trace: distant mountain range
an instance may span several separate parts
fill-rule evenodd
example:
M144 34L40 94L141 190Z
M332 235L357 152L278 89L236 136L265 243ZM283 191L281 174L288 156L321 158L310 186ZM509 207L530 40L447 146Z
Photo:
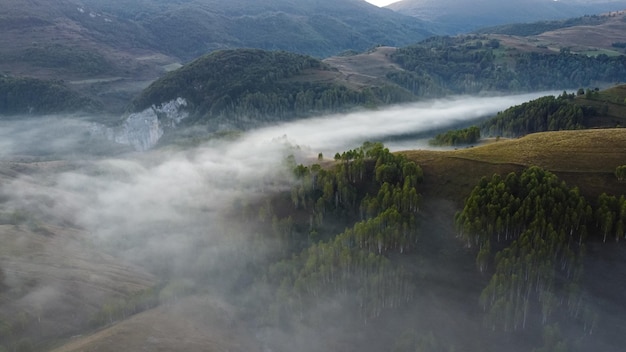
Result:
M595 1L585 0L510 0L506 1L492 0L403 0L392 4L386 7L399 13L416 17L431 24L430 29L440 34L453 34L466 33L484 27L513 23L534 22L544 20L550 20L584 16L626 9L626 0L599 0Z
M71 103L52 106L40 101L24 101L24 87L45 87L45 97L55 97L54 90L63 86L90 98L89 105L116 114L126 111L131 100L157 79L205 54L222 49L253 48L273 51L282 50L326 60L333 68L331 81L356 92L357 99L347 99L352 105L364 102L376 105L413 100L413 94L431 96L444 94L450 90L462 92L466 84L446 88L443 79L423 70L423 77L408 77L400 66L389 57L394 48L405 47L434 36L433 32L448 33L500 23L568 16L575 13L596 13L626 5L626 1L605 1L596 3L539 1L497 3L490 0L476 1L403 1L381 9L362 0L231 0L180 0L176 1L150 0L125 1L63 0L52 2L5 0L0 18L0 75L6 76L0 91L13 93L12 99L0 97L0 113L13 112L73 110L77 102L84 106L80 97L65 100ZM479 33L489 35L480 40L485 45L492 39L500 41L502 48L493 51L499 61L514 49L523 52L557 52L562 49L587 55L619 55L626 44L626 24L623 12L612 16L589 16L563 21L492 27ZM368 50L381 45L390 48L367 56ZM479 42L469 39L460 43L471 46ZM45 84L21 78L36 78L49 82ZM373 95L360 99L363 88ZM452 66L449 56L441 65ZM422 20L390 10L419 16ZM412 82L416 80L422 83L418 87ZM323 77L332 71L323 71ZM426 65L436 64L427 60Z
M9 0L7 5L3 4L4 13L0 18L0 24L6 41L7 35L17 38L27 29L34 34L28 44L46 39L68 45L83 41L116 48L151 50L187 61L217 49L245 47L273 50L279 49L306 54L317 57L327 57L348 49L363 50L378 44L402 46L433 35L420 20L371 5L361 0L319 0L313 1L291 0L195 0L179 1L145 0L130 1L122 0L101 1L97 0L65 0L38 3Z
M180 0L176 1L152 0L129 1L125 0L72 0L38 1L4 0L0 17L0 74L12 76L64 80L83 92L96 95L116 111L122 110L129 97L166 72L209 52L220 49L239 48L256 48L268 50L283 50L323 58L348 50L363 51L377 45L404 46L434 35L421 20L372 5L362 0Z

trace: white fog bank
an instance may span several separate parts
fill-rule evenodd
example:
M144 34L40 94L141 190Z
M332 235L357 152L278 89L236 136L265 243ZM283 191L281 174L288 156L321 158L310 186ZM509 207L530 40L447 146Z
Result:
M334 115L295 121L248 132L240 143L246 148L251 145L259 147L259 143L270 141L274 139L281 139L315 153L322 152L326 155L331 156L338 152L357 147L366 141L383 141L391 138L435 131L462 123L469 123L479 118L491 116L510 107L547 95L558 95L560 92L540 92L519 95L490 97L475 97L461 96L392 107L375 111L364 111L341 115ZM390 149L396 150L409 148L416 149L427 147L423 141L416 140L414 145L406 141L394 149L394 142L385 143Z
M22 177L2 186L2 192L8 201L3 206L13 209L36 209L35 216L61 223L73 223L86 230L96 239L107 243L123 256L137 263L168 265L180 268L188 266L189 252L223 253L225 227L233 227L224 223L222 215L235 205L263 196L266 192L290 187L288 175L281 166L288 155L294 154L298 157L315 157L321 152L330 160L336 152L358 147L365 141L378 141L395 136L418 134L492 115L507 108L547 94L531 94L497 97L460 97L430 101L375 111L366 111L296 121L246 132L234 140L213 141L189 150L156 149L145 153L133 153L116 157L81 160L77 167L62 167L45 175L46 179ZM13 122L8 129L0 125L0 135L7 146L40 143L48 127L40 120L41 125L28 124L27 128L18 128L19 123ZM68 143L47 141L50 145L61 144L65 150ZM413 147L410 139L402 148ZM419 147L416 140L414 149Z

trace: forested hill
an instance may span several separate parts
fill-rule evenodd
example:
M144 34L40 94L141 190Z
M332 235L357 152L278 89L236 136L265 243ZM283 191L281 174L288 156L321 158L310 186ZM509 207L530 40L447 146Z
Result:
M268 50L284 50L323 58L349 50L363 51L376 45L403 46L433 35L420 20L377 7L361 0L195 0L175 1L153 0L113 0L109 1L87 0L27 1L19 0L3 0L0 18L0 73L17 77L64 80L81 92L101 101L109 112L121 113L132 97L165 72L215 50L238 48L258 48Z
M466 0L401 0L386 7L400 13L410 15L429 22L443 34L451 34L466 33L483 27L515 23L522 23L569 18L620 10L626 8L626 2L621 0L575 1L511 0L507 1L489 0L478 1Z
M595 15L591 16L586 16L561 20L543 21L528 23L522 23L506 24L498 26L484 28L476 30L475 33L484 34L501 34L521 36L537 35L545 32L578 26L595 26L606 23L610 17L608 16L602 16Z
M565 92L557 97L553 96L547 96L512 107L499 113L494 117L484 122L481 126L483 135L490 136L517 137L536 132L595 128L607 128L623 126L626 124L626 86L622 85L605 90L579 89L577 93L568 94Z
M604 55L593 57L562 51L556 53L550 50L528 51L518 50L492 37L474 35L454 37L435 37L411 46L398 49L386 47L380 47L358 55L336 57L322 61L303 55L279 51L266 51L255 49L242 49L218 51L204 56L156 81L134 100L131 109L137 111L181 97L191 102L192 121L202 120L237 128L249 128L264 122L306 117L322 113L340 112L355 108L365 108L456 94L477 94L489 92L520 92L561 89L565 87L591 87L604 82L626 81L626 58L622 56L611 57Z
M371 5L365 1L353 0L326 0L308 1L286 0L190 0L182 2L155 0L130 3L124 0L107 1L87 0L83 2L88 9L112 15L115 20L124 23L128 29L139 27L145 35L140 40L147 45L187 60L217 49L249 47L270 50L286 50L321 57L327 57L348 49L363 50L377 44L401 46L432 35L420 20ZM112 31L105 35L115 35Z
M30 78L24 78L6 77L0 75L0 115L35 114L43 114L81 111L94 112L102 109L102 105L98 102L84 96L68 88L62 81L50 80L42 80Z
M595 56L602 54L611 56L623 53L626 41L626 11L622 10L596 15L586 15L581 17L552 21L543 21L530 23L508 24L482 29L475 32L481 34L489 34L511 43L517 42L517 46L535 47L539 48L543 47L557 50L564 48L569 50Z
M488 91L508 92L559 89L570 87L587 87L602 83L610 83L626 81L626 57L605 55L589 56L583 53L575 53L566 48L556 52L545 46L532 47L517 45L508 38L504 39L490 36L471 35L452 37L434 37L408 47L398 49L392 56L392 60L402 67L404 71L389 72L389 79L421 96L438 96L444 94L470 94Z
M204 122L211 120L215 123L225 123L236 128L248 128L262 122L281 120L309 116L316 113L345 111L350 108L396 102L408 101L414 98L410 93L396 86L384 86L355 89L334 82L341 73L313 57L285 52L274 52L252 49L239 49L219 51L209 54L158 80L148 87L133 103L133 109L139 111L153 105L181 97L187 99L194 116Z

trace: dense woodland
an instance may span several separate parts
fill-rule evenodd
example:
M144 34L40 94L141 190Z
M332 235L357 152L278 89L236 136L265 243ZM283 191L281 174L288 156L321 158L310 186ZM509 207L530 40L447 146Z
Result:
M420 250L421 236L431 236L420 232L419 209L423 206L418 189L423 176L420 167L400 154L392 154L379 143L366 143L363 147L335 155L335 164L327 167L298 165L293 168L297 180L291 191L292 216L280 219L273 215L272 226L274 235L281 239L283 259L269 266L259 285L267 290L265 323L286 326L294 324L318 324L331 318L333 313L325 308L328 302L334 302L367 325L383 314L408 305L420 292L420 282L398 257L407 256L412 262L424 255ZM570 187L553 174L538 167L531 167L522 172L482 179L470 194L455 220L461 242L476 255L476 270L490 277L476 303L483 311L484 331L497 331L507 334L532 334L534 341L544 340L544 346L536 342L537 351L561 349L576 350L579 346L563 339L559 326L583 336L592 334L598 323L598 314L581 289L585 248L589 236L602 233L618 240L623 237L626 208L624 198L602 195L594 207L581 195L576 187ZM340 218L347 224L344 232L334 233L325 224L336 223ZM425 336L397 337L398 344L406 338L413 346ZM443 346L440 339L432 336L426 341L433 346ZM267 210L262 208L264 221L269 221Z
M476 126L472 126L467 128L458 130L452 130L436 135L433 139L429 141L429 144L436 146L449 146L466 145L478 142L480 140L481 136L480 128Z
M398 49L390 58L405 70L391 70L385 75L390 84L378 84L357 90L331 81L337 70L314 58L292 53L246 49L217 51L207 55L156 81L132 102L132 110L138 110L182 96L192 103L192 110L197 122L218 119L220 123L233 125L238 128L256 123L311 116L315 114L346 111L356 107L372 107L455 94L474 94L491 91L508 92L519 92L576 87L588 87L598 82L626 81L626 60L625 56L611 57L602 54L595 57L573 54L566 50L556 53L523 52L503 46L497 39L479 35L452 37L432 37L417 44ZM528 127L527 130L552 130L576 128L579 124L581 106L574 111L549 112L557 115L545 126ZM563 109L575 108L558 101ZM560 114L570 120L560 122Z
M564 87L587 87L598 81L613 82L626 80L626 60L625 56L611 57L602 54L595 57L573 54L565 50L558 54L550 53L522 52L501 46L499 41L482 35L452 37L435 37L427 39L415 45L401 48L393 55L393 60L404 68L407 72L395 72L388 75L389 79L420 96L438 96L443 93L470 94L485 91L523 91L557 89Z
M617 196L604 193L599 196L597 203L597 207L595 215L596 219L596 224L601 230L604 243L607 239L610 236L614 238L615 242L618 242L626 236L626 199L624 195ZM620 179L620 175L623 175L624 166L619 168L618 179Z
M317 59L306 56L284 52L273 52L248 49L220 51L207 55L153 83L146 91L133 102L134 110L141 110L157 102L169 101L181 96L186 98L191 104L197 118L204 122L206 118L223 118L239 127L270 120L280 120L308 116L322 112L337 112L356 107L406 101L411 99L410 95L396 87L380 87L358 91L336 84L311 81L299 78L306 72L319 74L332 69Z
M590 26L597 25L604 23L608 20L607 16L590 15L582 17L551 21L543 21L531 23L523 23L509 24L485 28L475 31L475 33L482 34L499 34L519 36L529 36L538 35L547 32L570 27L586 25Z
M390 253L405 255L412 252L417 243L418 234L416 215L419 211L421 197L416 189L423 178L421 168L401 155L393 155L381 143L366 143L362 147L336 155L334 167L323 168L316 164L311 166L298 165L293 168L297 180L292 189L291 198L294 211L303 213L306 223L300 224L292 218L272 220L274 231L284 245L282 255L285 259L269 266L264 279L259 285L271 287L273 291L266 297L268 301L266 316L270 323L291 324L290 320L313 322L330 318L319 314L333 314L321 309L330 300L340 302L345 312L360 318L364 323L380 315L384 310L405 305L412 299L415 288L410 275L387 258ZM350 224L339 234L331 232L338 221Z
M17 114L45 114L61 112L89 111L93 112L101 108L101 104L83 96L66 87L64 83L60 81L48 81L29 78L19 78L0 76L0 114L10 115Z
M526 329L531 323L546 325L568 314L573 318L581 321L586 333L591 333L594 323L594 315L585 305L579 291L579 282L582 272L581 261L588 226L593 220L592 208L575 188L570 188L553 174L536 167L531 167L519 175L512 173L504 177L495 174L491 179L484 178L467 199L463 210L457 216L456 222L462 237L469 247L477 248L476 264L480 270L493 273L489 284L483 291L480 302L486 313L486 323L490 328L511 331Z
M293 169L298 180L290 193L293 206L306 214L305 228L292 218L274 221L283 241L291 243L284 255L286 259L270 266L263 283L274 288L266 316L270 324L291 324L295 322L317 324L333 315L319 303L331 301L346 307L366 325L384 313L408 304L419 292L419 282L396 255L407 255L415 260L419 247L421 233L417 214L422 206L418 189L422 174L419 166L398 155L390 154L382 145L367 143L362 148L335 155L335 166L329 167L299 165ZM561 328L584 336L593 334L599 318L594 306L581 289L585 248L589 236L595 235L613 238L618 241L625 236L626 204L623 197L603 195L591 205L575 187L568 186L555 175L538 167L531 167L522 172L482 179L470 194L455 220L461 241L476 255L476 269L490 277L476 303L484 312L484 329L511 334L536 334L537 351L577 350L577 343L562 338ZM338 218L353 219L354 223L337 235L326 231L325 222L336 222ZM443 341L431 336L428 343L438 347ZM423 341L416 334L397 340ZM618 167L616 175L624 171Z
M483 135L495 137L500 136L513 138L539 132L596 128L611 128L623 126L625 121L623 115L625 108L623 86L618 86L605 90L580 88L576 93L563 92L560 96L546 96L506 109L495 116L483 122L480 126Z
M574 104L575 95L564 93L557 97L551 96L547 96L524 103L520 105L509 108L483 123L481 127L485 134L491 136L516 137L538 132L578 129L587 128L591 118L599 114L596 108L589 106Z

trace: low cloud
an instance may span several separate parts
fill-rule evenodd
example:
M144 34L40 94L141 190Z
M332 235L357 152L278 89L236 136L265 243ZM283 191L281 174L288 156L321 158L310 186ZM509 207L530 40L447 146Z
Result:
M338 152L357 147L365 141L375 141L436 130L489 115L545 94L533 94L497 97L461 97L438 100L374 111L366 111L296 121L246 132L233 140L212 141L191 149L162 148L144 153L117 154L113 157L89 157L80 150L84 122L58 118L34 121L0 121L0 135L6 148L1 157L5 159L50 147L61 160L66 153L76 155L54 167L46 164L32 166L32 172L4 183L0 190L5 200L1 207L6 211L24 210L40 221L84 229L93 244L126 260L141 266L166 279L177 277L204 278L211 288L224 292L237 283L238 274L246 271L252 257L263 257L263 250L250 240L254 233L254 218L249 225L234 222L228 218L229 212L240 204L254 202L271 192L290 189L290 175L283 168L285 157L292 155L301 160L322 152L329 157ZM46 134L49 123L62 123L54 130L71 131L64 139L63 133ZM56 297L54 291L33 292L32 298Z

